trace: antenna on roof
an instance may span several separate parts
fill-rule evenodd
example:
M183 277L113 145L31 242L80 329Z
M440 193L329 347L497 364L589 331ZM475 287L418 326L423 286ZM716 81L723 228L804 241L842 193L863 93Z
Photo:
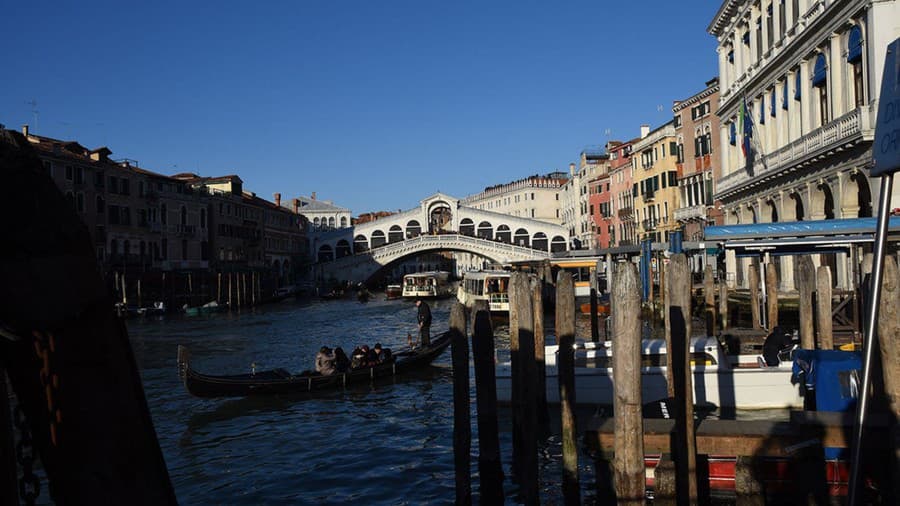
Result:
M33 97L30 101L26 101L24 104L31 105L31 110L33 117L33 126L35 131L39 130L38 129L38 122L39 112L37 108L38 103Z

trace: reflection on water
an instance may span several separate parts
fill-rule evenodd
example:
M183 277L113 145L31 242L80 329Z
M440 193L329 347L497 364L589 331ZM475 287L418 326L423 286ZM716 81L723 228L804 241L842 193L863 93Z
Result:
M200 371L216 374L247 372L254 362L258 369L281 367L295 372L312 368L316 351L324 344L349 350L358 344L379 342L394 349L405 346L407 333L416 333L414 304L401 300L373 300L365 305L354 301L302 302L288 301L254 311L195 318L129 320L129 331L142 375L155 426L179 501L183 504L412 504L445 504L454 500L452 381L449 351L437 359L432 367L403 377L314 396L304 394L257 398L200 399L189 396L176 374L176 346L183 343L191 348L193 365ZM552 436L541 448L541 488L545 503L561 503L561 448L558 436ZM511 424L507 410L500 410L500 437L505 472L510 475ZM592 503L594 472L587 456L579 457L584 503ZM446 329L452 299L433 303L433 335ZM496 321L497 348L508 349L508 330L504 322ZM473 389L472 393L473 453L477 453ZM511 504L515 486L507 479L504 488ZM580 415L580 422L586 422L590 411ZM549 320L545 326L552 334L553 323ZM477 473L477 463L473 458L472 470ZM477 493L477 476L472 491Z

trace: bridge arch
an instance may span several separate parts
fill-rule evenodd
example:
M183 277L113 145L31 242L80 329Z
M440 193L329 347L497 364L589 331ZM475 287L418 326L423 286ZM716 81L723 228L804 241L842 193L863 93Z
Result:
M360 234L354 237L354 244L353 246L354 252L359 253L365 252L369 250L369 244L368 240L365 235Z
M352 251L349 242L346 240L342 239L337 242L335 250L335 257L340 258L351 255Z
M441 231L447 231L452 226L453 216L452 210L453 208L450 203L442 199L437 199L428 204L426 212L429 222L429 232L433 233L437 233Z
M406 238L412 238L421 235L422 231L420 223L416 220L409 220L406 225Z
M384 232L380 230L376 230L372 232L370 241L372 249L382 246L386 244L386 240Z
M317 256L319 262L329 262L334 260L334 252L331 246L327 244L320 246L318 253L318 258Z
M565 251L567 246L566 239L561 236L556 235L552 238L550 246L550 251L554 253L559 252Z
M473 220L469 218L465 218L460 221L459 229L459 233L463 235L471 236L475 237L475 228Z
M479 223L477 231L477 237L478 237L490 240L493 239L493 229L492 224L486 221L483 221Z
M389 228L388 235L388 242L391 243L402 241L404 239L403 232L402 228L398 225L394 225Z
M544 251L548 251L548 240L546 235L542 232L538 232L533 235L531 247L534 249Z
M513 244L518 246L529 247L530 243L530 236L527 230L523 228L520 228L515 231L513 238Z
M497 228L495 235L496 240L509 244L513 243L512 242L512 237L511 232L509 226L505 224L500 224Z

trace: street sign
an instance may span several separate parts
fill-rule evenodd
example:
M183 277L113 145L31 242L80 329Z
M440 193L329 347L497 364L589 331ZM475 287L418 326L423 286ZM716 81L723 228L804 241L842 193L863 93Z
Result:
M887 49L879 99L879 107L875 131L873 150L873 166L869 174L873 177L895 172L900 168L900 38L889 44Z

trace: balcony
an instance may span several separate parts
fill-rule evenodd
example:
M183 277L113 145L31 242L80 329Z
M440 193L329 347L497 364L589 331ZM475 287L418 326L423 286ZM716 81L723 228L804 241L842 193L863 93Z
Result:
M767 180L784 176L791 172L861 141L874 139L874 123L876 114L870 105L853 110L849 113L770 153L765 156L758 156L752 168L752 175L743 169L742 158L732 172L722 177L717 183L717 198L727 198L743 188Z
M170 225L168 228L168 232L176 235L180 237L193 237L196 232L196 226L192 225L182 225Z
M706 205L698 205L694 206L676 209L674 213L674 219L679 222L683 222L693 220L706 220Z
M700 172L711 167L711 155L707 154L695 158L695 171Z
M645 203L646 202L653 202L655 198L655 191L648 191L643 194L642 197Z
M633 208L631 207L624 207L626 208L619 209L617 212L618 217L623 220L630 219L632 218L633 214Z
M659 224L659 220L655 219L646 219L641 222L644 231L652 231L656 229Z

